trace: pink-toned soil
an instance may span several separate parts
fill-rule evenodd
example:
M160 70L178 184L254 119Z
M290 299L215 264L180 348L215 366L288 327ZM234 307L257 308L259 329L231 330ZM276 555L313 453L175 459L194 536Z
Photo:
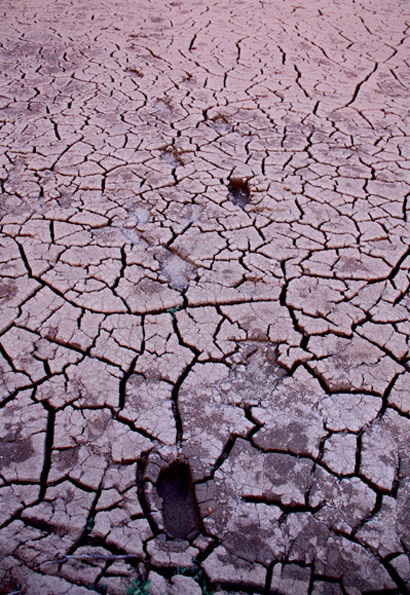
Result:
M269 594L274 595L410 594L410 278L410 35L410 4L405 0L220 0L213 2L126 0L2 0L0 14L0 595L124 595L133 583L133 595Z

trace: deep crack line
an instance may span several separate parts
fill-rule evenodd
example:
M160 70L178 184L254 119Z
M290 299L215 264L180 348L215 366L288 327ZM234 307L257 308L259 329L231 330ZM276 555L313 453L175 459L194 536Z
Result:
M335 111L346 108L353 104L356 100L363 85L370 79L373 74L377 71L379 64L376 62L374 67L363 80L359 82L356 86L351 99L350 98L349 102L342 106L335 109Z

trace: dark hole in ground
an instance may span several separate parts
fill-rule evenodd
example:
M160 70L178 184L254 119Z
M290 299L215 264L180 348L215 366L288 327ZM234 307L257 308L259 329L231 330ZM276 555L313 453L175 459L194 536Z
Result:
M6 581L6 582L1 584L0 589L0 595L8 595L12 593L19 594L23 594L23 591L19 589L19 588L16 584L16 583Z
M243 209L249 201L250 194L250 190L249 185L247 181L241 178L232 178L229 180L228 187L229 195L230 199L233 204L238 206Z
M180 461L176 461L163 471L160 474L157 484L157 492L162 501L163 520L166 533L170 538L189 540L193 539L200 533L200 519L194 493L192 479L190 469L188 464Z

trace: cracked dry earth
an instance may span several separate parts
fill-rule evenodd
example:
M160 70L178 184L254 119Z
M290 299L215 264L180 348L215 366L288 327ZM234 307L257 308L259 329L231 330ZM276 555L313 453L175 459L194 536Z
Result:
M0 593L35 595L125 594L128 586L157 595L188 595L238 593L297 595L405 594L410 592L410 478L409 163L410 4L404 0L222 0L207 2L96 0L1 1L1 222Z

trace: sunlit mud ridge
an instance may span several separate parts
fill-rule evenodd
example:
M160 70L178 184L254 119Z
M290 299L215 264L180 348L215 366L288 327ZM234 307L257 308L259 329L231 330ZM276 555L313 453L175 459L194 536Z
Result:
M150 2L146 0L5 0L1 3L0 86L0 595L126 595L214 595L237 594L317 595L410 594L410 299L409 295L410 241L410 4L405 0L239 0Z

